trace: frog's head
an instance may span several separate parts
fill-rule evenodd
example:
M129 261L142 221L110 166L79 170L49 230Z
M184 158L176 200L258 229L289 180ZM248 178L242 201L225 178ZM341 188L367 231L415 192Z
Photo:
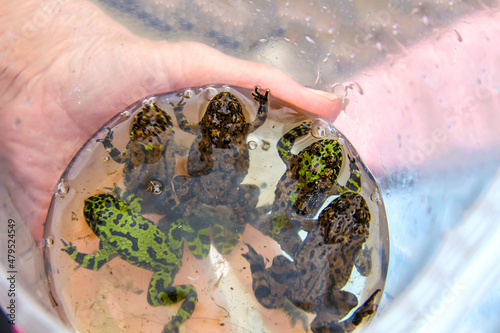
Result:
M141 142L145 145L146 149L153 149L153 147L163 144L162 136L169 131L173 133L173 124L170 116L163 110L154 103L145 103L141 110L136 116L132 125L130 136L132 140Z
M354 241L360 244L364 243L369 234L369 224L371 217L370 212L365 200L359 193L349 192L342 195L330 203L321 213L319 218L325 243L346 243Z
M110 219L115 211L120 208L120 202L117 198L110 194L97 194L86 199L84 205L84 216L88 225L94 232L98 237L101 229L108 227L106 223L110 221Z
M332 184L336 182L342 165L342 146L335 140L326 139L315 142L303 150L297 155L296 160L298 163L297 177L301 183L305 183L312 190L323 191L327 188L332 186Z
M241 103L234 94L224 91L214 96L209 103L205 113L200 123L201 130L204 138L206 138L215 146L219 148L227 148L227 145L231 143L232 139L236 137L240 137L245 134L243 129L246 124L246 121Z

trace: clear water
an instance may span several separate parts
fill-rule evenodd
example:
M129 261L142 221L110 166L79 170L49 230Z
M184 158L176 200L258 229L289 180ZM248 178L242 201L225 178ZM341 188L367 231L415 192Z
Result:
M123 189L123 165L112 160L101 143L95 140L104 138L107 126L114 132L113 143L121 152L130 139L131 125L145 101L139 101L113 119L86 144L74 158L62 176L51 206L46 224L44 253L51 294L58 306L57 311L76 331L109 332L125 330L135 331L160 332L170 317L177 311L178 305L152 307L147 303L146 296L151 272L131 265L116 257L96 272L81 267L64 252L61 239L74 244L80 252L94 253L98 250L99 239L88 226L83 215L83 201L94 194L110 193L115 183ZM241 240L230 254L221 255L213 245L207 258L199 260L186 248L182 262L182 268L175 277L175 284L191 284L197 289L199 301L192 316L183 326L184 331L196 331L205 325L215 325L221 331L283 331L304 331L299 323L293 329L282 311L265 309L254 297L249 263L241 256L248 251L245 243L250 244L269 261L281 253L278 243L261 233L257 226L247 225ZM311 133L295 143L292 152L296 154L320 139L334 139L343 145L344 160L338 182L345 185L351 172L347 157L358 155L349 141L329 123L291 109L284 102L271 98L269 116L265 123L246 138L250 156L250 168L242 184L256 184L260 190L258 206L266 212L275 200L275 188L286 169L278 154L277 143L283 134L305 119L314 120ZM389 239L384 205L376 181L359 159L362 186L360 194L366 199L371 215L369 237L363 248L372 251L363 258L371 263L371 271L362 276L355 267L344 288L357 296L361 304L377 289L384 289L389 255ZM175 120L171 104L180 101L179 93L185 97L184 113L191 123L198 123L204 114L210 99L220 91L230 91L241 101L246 111L247 122L255 119L258 103L251 98L251 91L228 86L210 86L155 96L156 103ZM175 141L183 153L176 157L176 175L186 174L187 153L195 137L183 131L175 121ZM233 221L227 221L228 208L221 204L201 211L215 212L216 218L229 226ZM164 213L160 212L149 213L141 213L156 224ZM324 207L333 200L334 196L325 198ZM309 316L309 323L314 319L314 311ZM136 195L142 195L143 188Z

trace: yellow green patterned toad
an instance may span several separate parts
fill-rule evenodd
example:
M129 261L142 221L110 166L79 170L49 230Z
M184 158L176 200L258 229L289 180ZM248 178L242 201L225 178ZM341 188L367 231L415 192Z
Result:
M65 247L60 250L69 254L72 259L83 267L92 270L98 270L115 256L135 266L153 271L153 275L149 284L147 295L148 303L152 306L170 305L183 301L177 313L164 328L164 332L178 332L180 325L192 315L197 301L197 293L192 285L174 285L173 281L182 264L184 242L181 229L180 220L170 224L170 229L165 233L161 232L153 222L139 215L141 210L140 199L136 198L129 203L131 196L125 202L110 194L98 194L85 199L84 212L85 220L92 230L100 239L99 250L95 255L79 252L75 246L62 240Z
M336 140L330 139L325 139L314 142L297 154L291 153L296 140L309 134L311 130L312 121L305 121L285 134L278 142L277 147L280 156L287 168L277 185L271 215L271 221L262 218L257 228L265 234L270 236L279 243L284 251L291 254L302 241L297 234L301 226L306 220L314 217L320 207L317 202L323 202L325 197L350 192L359 192L361 185L361 175L354 157L349 156L349 167L350 177L345 185L338 184L338 180L344 161L342 145Z

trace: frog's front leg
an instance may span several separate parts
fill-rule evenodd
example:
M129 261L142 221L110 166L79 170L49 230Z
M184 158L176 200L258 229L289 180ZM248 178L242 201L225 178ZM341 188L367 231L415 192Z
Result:
M270 90L268 88L263 95L260 91L260 87L256 85L254 92L252 92L252 95L259 104L259 108L255 120L251 124L249 128L249 132L252 132L262 125L263 125L267 118L268 113L269 95Z
M357 162L355 157L348 154L349 162L350 162L349 167L350 176L345 185L336 184L324 193L331 195L341 195L345 193L352 192L359 193L362 185L361 180L361 173L358 167Z
M93 255L80 252L77 249L71 242L68 245L62 238L61 241L65 247L60 250L68 253L73 260L85 268L90 269L97 271L106 263L114 257L117 253L112 247L108 246L103 246L101 241L100 244L100 249L95 256Z
M126 149L123 153L121 152L115 147L114 146L112 142L113 138L113 131L108 127L107 126L107 131L108 131L104 139L97 139L96 142L101 142L111 158L116 162L119 163L125 163L125 162L130 160L128 149Z
M291 151L294 145L296 139L306 135L310 133L312 122L310 121L304 121L298 126L283 135L281 139L278 141L277 146L278 152L281 158L287 166L290 165L290 162L293 155Z
M190 124L183 112L186 102L184 102L184 97L182 97L180 101L176 104L169 102L169 103L173 108L175 116L177 120L178 125L182 130L192 134L197 134L199 131L199 126L196 124Z
M163 332L178 332L181 324L189 318L190 318L198 301L196 289L191 285L172 285L174 278L180 266L175 266L167 266L165 270L155 272L152 277L149 287L147 297L149 304L153 306L172 305L182 301L184 301L177 312L165 326Z
M130 208L133 213L140 213L142 209L142 205L143 199L140 197L136 196L136 194L125 191L121 188L115 183L114 184L113 188L105 188L110 190L120 200L117 203L117 208L125 211Z
M264 218L259 224L258 229L264 234L269 236L278 243L283 251L290 255L293 255L303 241L298 234L299 228L303 219L303 218L295 215L294 219L290 218L286 213L274 213L269 223L269 219Z

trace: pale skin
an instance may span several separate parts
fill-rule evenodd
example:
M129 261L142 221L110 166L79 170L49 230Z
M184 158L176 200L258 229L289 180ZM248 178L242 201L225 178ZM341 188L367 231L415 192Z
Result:
M306 89L281 72L270 67L233 58L204 45L190 42L182 43L155 42L139 38L105 15L98 7L85 0L65 1L39 0L25 1L20 5L12 1L0 0L0 130L3 136L0 152L1 181L20 216L27 224L35 240L40 240L43 232L43 224L57 181L76 152L109 119L125 107L146 96L200 85L222 83L230 85L252 88L257 84L272 91L272 95L311 112L319 113L331 120L335 119L341 110L341 101L337 96Z

